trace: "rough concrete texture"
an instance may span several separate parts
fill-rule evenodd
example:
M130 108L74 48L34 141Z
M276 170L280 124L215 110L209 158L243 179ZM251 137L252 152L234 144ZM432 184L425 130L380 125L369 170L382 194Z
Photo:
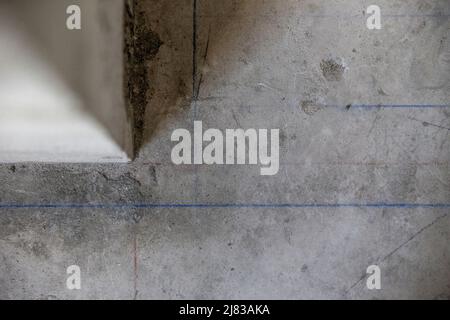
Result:
M164 43L148 65L150 83L147 98L145 141L136 161L128 165L21 165L0 167L0 204L25 204L224 203L363 204L349 207L306 207L152 208L8 208L3 206L0 213L0 298L66 299L105 298L143 299L176 298L381 299L415 298L424 299L450 299L450 206L426 207L367 207L369 203L450 204L450 99L449 24L450 4L449 0L375 0L382 9L382 31L368 31L363 12L373 1L347 0L276 0L196 0L149 0L140 2L151 28ZM203 120L204 126L214 128L281 128L280 173L273 177L259 176L259 166L172 166L170 136L174 128L192 128L193 120ZM82 271L82 290L69 292L65 286L67 265L78 264ZM382 289L373 291L366 289L366 267L379 264L382 274ZM441 105L437 107L394 108L389 105ZM360 105L388 105L388 107L361 107Z

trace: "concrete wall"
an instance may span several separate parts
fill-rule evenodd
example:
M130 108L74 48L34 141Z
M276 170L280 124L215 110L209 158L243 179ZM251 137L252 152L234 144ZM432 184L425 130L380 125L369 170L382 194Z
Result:
M148 66L151 82L143 150L131 164L48 164L0 165L0 299L392 299L450 299L450 75L449 71L450 0L198 0L195 12L192 0L142 0L140 10L164 44ZM260 166L175 166L171 161L171 134L178 128L192 129L194 120L202 120L205 128L280 128L280 171L275 177L260 176ZM383 30L367 30L365 8L374 3L381 5ZM82 290L67 290L67 266L81 266ZM381 290L368 290L366 267L375 264L381 268ZM193 16L197 15L197 45L194 51ZM193 87L193 52L198 62L196 83ZM192 100L194 86L199 94Z
M4 81L0 85L0 90L7 92L10 100L0 99L0 106L2 129L0 129L0 161L31 161L66 162L127 161L132 154L132 124L124 97L123 16L124 4L122 0L103 1L99 0L68 1L52 0L32 1L21 0L12 2L3 2L0 7L2 17L0 34L1 40L9 42L10 46L3 46L0 50ZM66 7L74 4L78 4L81 8L82 30L67 30L66 25ZM27 96L29 100L24 103L22 96Z

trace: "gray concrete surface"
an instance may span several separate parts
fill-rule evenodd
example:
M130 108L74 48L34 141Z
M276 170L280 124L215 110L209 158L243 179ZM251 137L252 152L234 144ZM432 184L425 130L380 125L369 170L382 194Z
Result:
M147 66L151 80L146 116L146 141L136 161L128 165L53 165L31 164L0 167L0 299L107 299L273 298L278 299L450 299L450 183L449 4L448 0L344 0L265 1L198 0L194 16L193 0L148 0L140 3L150 27L164 41L157 55ZM281 128L280 174L272 177L260 176L258 166L172 166L170 136L174 128L192 128L193 120L203 120L204 125L213 128ZM122 207L80 208L67 206L19 208L25 204L123 204L127 203L168 204L298 204L292 207L258 207L126 208ZM375 2L382 8L383 30L370 32L365 26L364 9ZM82 272L82 290L69 292L65 286L67 265L78 264ZM381 267L382 290L367 290L365 269L374 263ZM301 204L360 204L350 206L300 207ZM193 47L193 19L196 26L197 41ZM193 69L192 53L196 53L196 73ZM441 204L434 207L407 204ZM382 107L363 107L359 105L386 105ZM3 204L16 204L18 208L9 208ZM435 105L427 108L416 105Z

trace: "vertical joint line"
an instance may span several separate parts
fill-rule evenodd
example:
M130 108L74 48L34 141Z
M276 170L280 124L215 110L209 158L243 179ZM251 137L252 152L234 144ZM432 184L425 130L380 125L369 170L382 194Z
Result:
M193 32L192 45L193 51L192 55L193 60L192 63L193 67L192 82L192 96L194 101L197 100L196 92L197 74L197 1L199 0L193 0Z
M196 88L197 84L197 68L198 70L197 61L197 44L198 22L198 9L197 11L198 0L193 0L193 32L192 45L193 51L192 55L193 60L192 89L193 113L194 121L197 120L197 102L198 96ZM197 165L195 169L194 186L194 191L195 201L198 201L199 187L199 183L198 170Z

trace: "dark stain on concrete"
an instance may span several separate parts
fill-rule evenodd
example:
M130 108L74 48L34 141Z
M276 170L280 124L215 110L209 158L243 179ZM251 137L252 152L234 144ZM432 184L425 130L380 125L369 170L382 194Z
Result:
M50 252L45 243L38 241L29 241L22 239L21 240L19 235L19 239L11 241L13 245L24 253L35 257L39 259L46 260L50 259Z
M311 116L313 115L321 109L321 106L317 103L313 101L309 100L305 101L302 101L301 104L301 108L304 113Z
M321 60L320 67L322 71L323 76L329 81L338 81L342 80L343 75L345 71L345 66L338 62L333 59L329 59L325 60Z
M142 9L139 1L134 0L126 1L125 20L125 57L126 75L127 79L126 83L125 94L128 100L128 105L129 117L133 125L133 142L134 156L136 156L142 144L145 125L145 113L148 102L148 93L150 86L150 82L147 65L157 54L163 43L157 33L153 32L145 16L144 10Z
M30 246L31 251L36 257L40 257L48 260L50 255L46 245L45 244L41 242L35 241Z

